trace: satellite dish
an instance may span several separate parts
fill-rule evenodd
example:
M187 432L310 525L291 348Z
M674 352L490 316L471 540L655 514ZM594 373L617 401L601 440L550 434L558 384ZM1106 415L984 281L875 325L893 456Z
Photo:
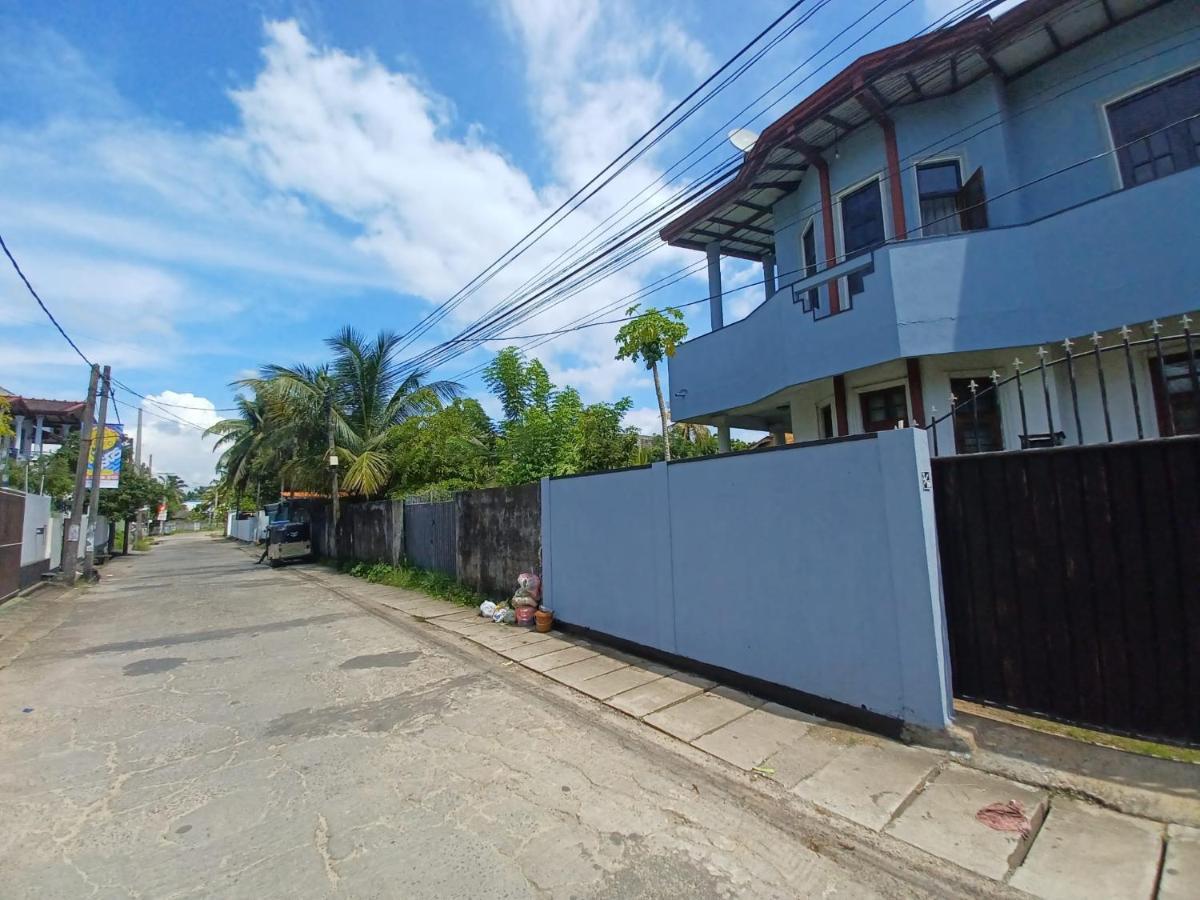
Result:
M728 136L731 143L737 148L743 152L749 152L755 144L759 136L757 133L743 128L738 128L729 132Z

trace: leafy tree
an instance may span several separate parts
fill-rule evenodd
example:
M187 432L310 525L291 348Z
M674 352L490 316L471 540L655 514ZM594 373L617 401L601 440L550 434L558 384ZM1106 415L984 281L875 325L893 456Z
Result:
M502 350L484 372L485 381L500 400L507 416L500 425L497 449L499 482L506 484L520 484L551 475L563 475L614 468L630 464L636 451L636 433L619 423L632 404L627 397L614 404L597 403L585 407L575 388L555 389L540 361L523 362L515 348Z
M664 399L658 366L661 361L674 355L678 344L685 338L688 330L680 310L671 307L661 311L653 308L637 314L638 304L627 308L626 314L635 317L621 327L616 337L618 348L616 358L643 362L652 373L661 421L665 458L668 462L671 458L671 445L669 429L668 412Z
M15 433L12 426L11 405L7 397L0 395L0 438L13 437Z
M432 491L440 495L447 491L483 487L495 483L496 438L491 421L477 400L458 398L448 405L419 416L412 417L397 426L393 463L396 479L393 495L421 494Z

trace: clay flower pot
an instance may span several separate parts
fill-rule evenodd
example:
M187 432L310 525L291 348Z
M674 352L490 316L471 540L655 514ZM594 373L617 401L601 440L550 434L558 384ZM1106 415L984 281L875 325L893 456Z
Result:
M552 610L538 609L535 613L535 627L537 632L546 633L550 631L553 623L554 614Z

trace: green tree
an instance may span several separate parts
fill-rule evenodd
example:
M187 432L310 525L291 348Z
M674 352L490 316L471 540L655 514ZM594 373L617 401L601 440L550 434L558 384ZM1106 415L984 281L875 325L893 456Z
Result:
M0 438L13 437L15 433L12 426L11 407L10 401L4 396L0 396Z
M685 338L688 330L680 310L671 307L661 311L653 308L637 314L638 304L627 308L626 315L635 317L621 327L616 337L618 348L616 358L643 362L652 374L660 415L665 457L668 462L671 458L671 445L667 407L664 400L658 366L661 361L674 355L678 344Z
M497 444L497 478L503 484L519 484L550 476L596 471L628 465L633 461L636 450L636 432L621 426L622 418L632 405L627 397L613 404L598 403L585 406L576 390L570 386L556 390L539 360L523 361L514 347L501 351L484 372L485 381L500 400L506 415L500 426Z
M392 494L401 496L431 492L443 495L449 491L484 487L495 483L496 436L491 421L477 400L458 398L448 405L419 416L412 417L399 425L395 449L393 453L396 481Z
M267 398L256 392L249 398L239 394L235 399L237 416L216 422L204 432L205 436L217 436L213 451L222 451L217 466L223 482L234 494L236 504L251 482L265 455L276 450L269 421L270 410Z

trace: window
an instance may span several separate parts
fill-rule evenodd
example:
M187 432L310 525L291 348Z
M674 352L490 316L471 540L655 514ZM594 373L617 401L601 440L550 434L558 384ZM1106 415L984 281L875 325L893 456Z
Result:
M860 396L864 431L873 432L891 429L908 420L906 391L903 384L883 389L861 393Z
M811 277L817 274L818 269L817 262L814 222L810 222L804 231L802 237L802 262L804 266L804 277ZM806 312L811 312L819 307L819 289L813 288L807 291Z
M1200 164L1200 68L1157 85L1108 107L1108 119L1124 186L1130 188Z
M885 242L883 215L879 181L875 180L840 198L844 254L846 258L872 250ZM864 291L863 278L871 270L862 270L847 276L847 280L851 297Z
M1169 435L1171 420L1173 420L1175 434L1200 434L1200 395L1196 392L1192 379L1192 369L1189 365L1187 354L1183 353L1152 360L1153 384L1159 422L1159 427L1161 435ZM1200 349L1193 353L1193 363L1200 378Z
M979 376L973 379L969 378L951 379L950 386L956 405L964 404L954 412L955 443L958 453L969 453L999 451L1003 449L1003 442L998 392L994 389L976 395L975 402L971 403L971 381L975 382L977 392L981 392L992 385L989 376Z
M923 236L954 234L962 230L958 209L958 196L962 187L960 170L958 161L944 161L917 166L917 178Z

